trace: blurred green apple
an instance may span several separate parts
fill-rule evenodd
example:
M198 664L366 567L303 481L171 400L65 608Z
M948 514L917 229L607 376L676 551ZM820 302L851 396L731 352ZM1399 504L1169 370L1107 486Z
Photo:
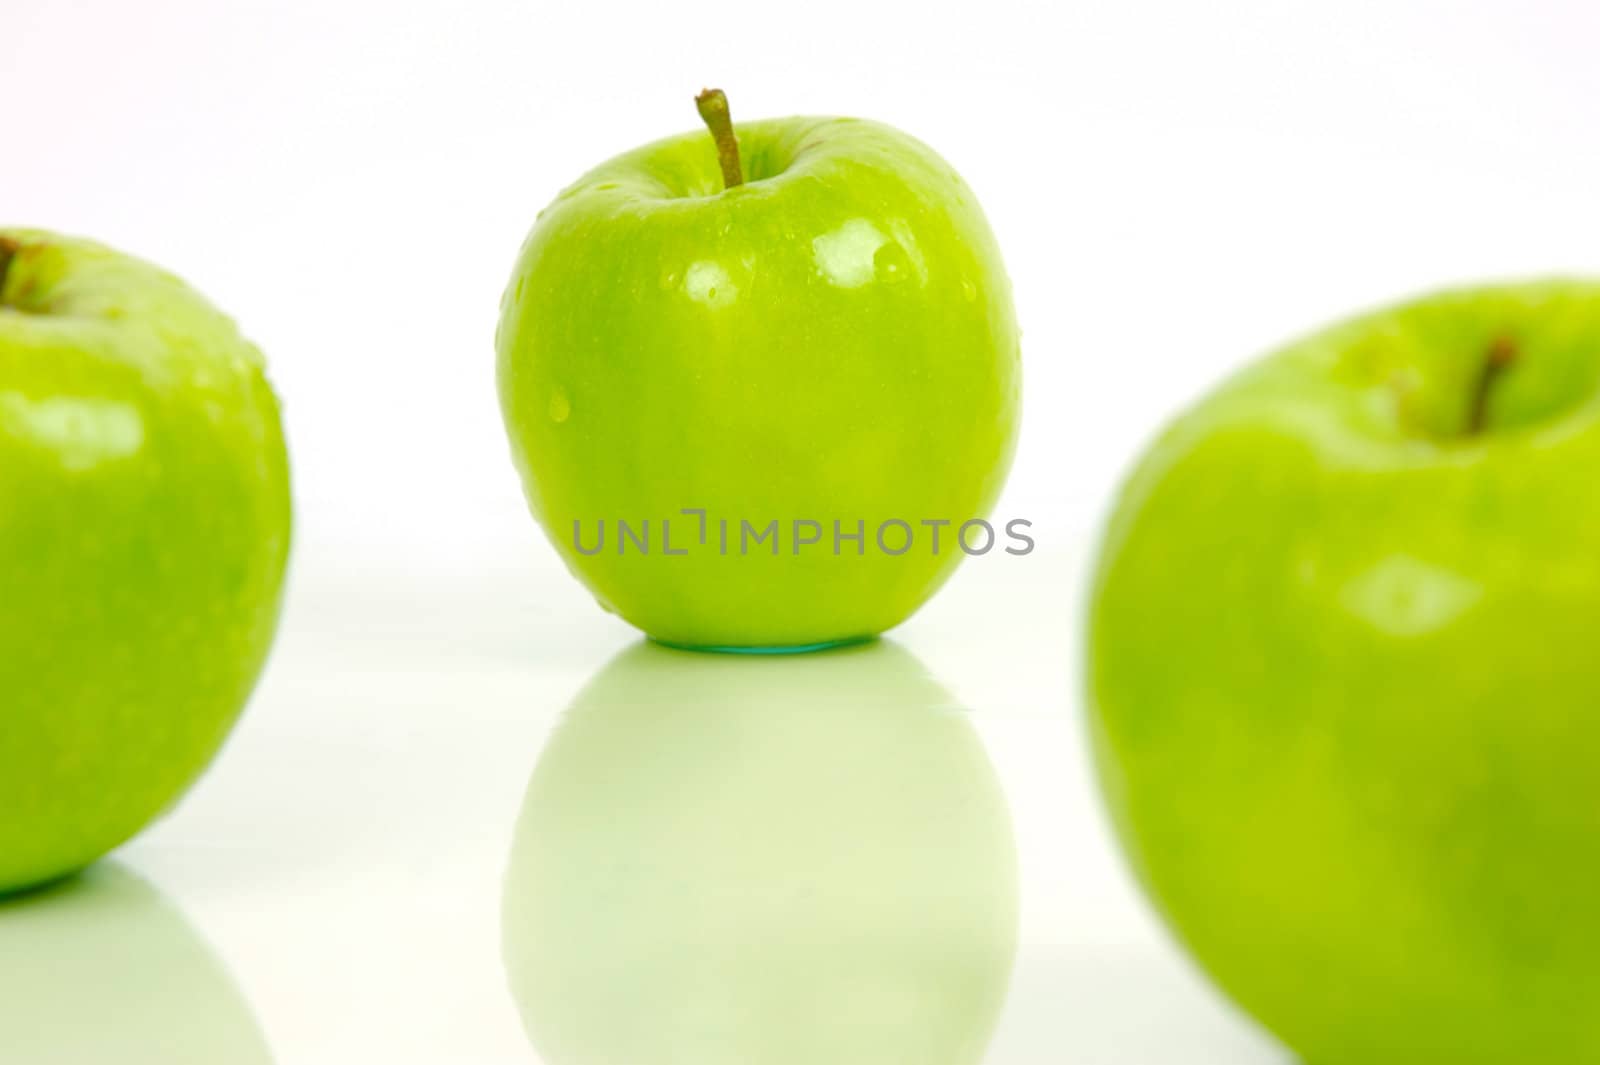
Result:
M0 901L0 1061L12 1065L269 1065L271 1058L263 1033L229 973L171 903L142 879L112 861L46 889Z
M261 357L225 317L172 275L92 243L34 231L0 230L0 892L46 881L83 866L127 839L176 800L217 751L248 696L273 637L289 543L290 503L284 440Z
M1092 597L1088 658L1091 722L1104 789L1136 872L1181 938L1222 988L1315 1065L1503 1065L1508 1062L1600 1063L1600 703L1600 490L1600 284L1534 283L1447 293L1360 318L1310 337L1242 373L1172 425L1131 476L1106 535Z
M987 516L1008 470L1019 416L1019 338L1001 254L974 196L953 169L925 145L887 126L845 118L793 118L740 124L736 144L724 108L708 117L718 135L690 134L650 144L598 166L559 195L528 236L505 296L497 339L500 397L512 448L533 511L561 555L602 604L662 641L696 647L795 647L876 635L905 619L937 589L963 555L955 540L961 523ZM628 541L615 523L650 524L648 546ZM775 521L774 537L751 541L743 526L762 533Z
M550 741L528 787L504 887L504 951L511 987L541 1060L556 1065L976 1065L982 1058L1004 999L1014 953L1017 916L1016 859L1008 807L980 740L952 699L905 650L878 642L806 659L696 656L643 643L623 653L583 690Z

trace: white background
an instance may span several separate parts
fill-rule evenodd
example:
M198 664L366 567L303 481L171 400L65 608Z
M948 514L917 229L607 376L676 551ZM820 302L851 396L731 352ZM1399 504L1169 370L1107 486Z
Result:
M1164 418L1233 366L1326 319L1441 284L1504 276L1595 272L1600 264L1600 7L1588 2L1066 2L548 3L339 0L0 0L0 221L89 235L169 266L232 313L267 352L286 407L298 499L297 555L284 633L260 693L225 755L181 810L124 853L218 948L282 1062L531 1060L499 985L494 888L518 802L544 733L582 682L633 635L568 580L526 515L506 453L494 392L492 338L500 289L534 213L565 183L610 154L694 125L691 95L705 84L727 88L737 117L847 112L900 125L945 153L978 192L1006 253L1023 328L1027 399L1021 450L1000 512L1036 521L1038 555L977 560L896 636L971 707L1010 794L1023 861L1024 942L1015 993L993 1050L995 1062L1236 1062L1274 1057L1167 949L1118 868L1096 811L1075 724L1076 611L1092 534L1122 469Z

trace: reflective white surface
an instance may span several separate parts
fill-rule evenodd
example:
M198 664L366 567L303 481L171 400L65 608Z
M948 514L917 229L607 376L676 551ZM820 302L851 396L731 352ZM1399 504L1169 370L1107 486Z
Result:
M0 1052L0 1060L52 1065L92 1062L464 1063L793 1065L797 1063L1238 1065L1285 1058L1219 1000L1166 940L1125 875L1103 823L1080 733L1073 676L1082 548L970 560L943 594L886 642L833 655L762 659L694 655L641 644L530 543L527 550L418 573L305 549L297 562L284 630L264 684L223 755L179 809L84 880L0 909Z
M1080 738L1073 676L1082 543L1125 465L1168 413L1253 354L1351 310L1441 284L1485 277L1596 272L1600 140L1593 135L1600 8L1586 0L1392 0L1072 3L1000 0L986 5L822 0L797 7L704 0L690 18L676 5L362 0L81 0L0 5L0 100L9 101L0 197L7 220L91 235L163 263L216 299L269 354L294 449L298 544L286 625L260 691L222 757L177 810L115 859L151 887L114 906L72 888L39 909L0 909L0 1063L15 1060L18 1035L73 1014L95 1025L158 985L181 991L193 1024L238 1046L187 1060L305 1064L536 1062L503 964L503 885L530 780L560 715L635 636L595 610L537 539L517 490L493 396L494 304L534 215L565 183L615 152L694 125L691 95L707 83L727 88L737 118L837 112L880 118L928 140L961 171L986 206L1015 283L1028 391L1018 461L998 512L1036 520L1040 555L973 563L894 638L963 707L1006 799L1018 862L1015 967L988 1051L1001 1065L1255 1065L1281 1056L1213 995L1160 933L1120 867L1102 821ZM149 936L149 968L124 978L117 946ZM77 976L84 951L103 940L104 979Z

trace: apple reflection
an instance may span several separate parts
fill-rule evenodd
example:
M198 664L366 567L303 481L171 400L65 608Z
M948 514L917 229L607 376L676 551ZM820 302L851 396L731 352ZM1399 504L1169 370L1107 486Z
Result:
M639 644L619 655L587 685L555 732L532 777L518 825L505 886L502 945L510 983L531 1040L548 1065L969 1065L981 1060L1004 999L1016 946L1016 859L1008 808L981 742L961 710L910 654L888 642L819 654L787 657L711 656Z
M169 901L142 879L113 862L103 862L85 873L44 889L0 899L0 1063L25 1065L270 1065L271 1055L250 1009L219 960Z

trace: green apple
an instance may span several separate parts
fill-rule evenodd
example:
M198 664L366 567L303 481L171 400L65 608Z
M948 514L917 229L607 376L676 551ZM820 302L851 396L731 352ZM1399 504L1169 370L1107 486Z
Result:
M1308 1061L1321 1065L1500 1065L1515 1061L1600 1063L1600 656L1595 653L1600 599L1600 285L1550 282L1450 292L1358 318L1314 335L1245 371L1175 423L1132 474L1105 537L1092 597L1087 665L1092 729L1105 792L1137 873L1178 935L1222 987Z
M266 1065L272 1060L260 1027L227 970L178 911L149 884L112 861L76 878L0 903L0 1061L16 1065Z
M497 341L500 397L512 448L533 512L571 569L603 605L663 642L696 647L802 647L870 636L903 621L934 592L964 554L954 541L961 524L987 515L1008 469L1019 417L1019 337L1001 255L975 197L953 169L925 145L887 126L846 118L787 118L727 126L725 107L706 116L716 135L690 134L650 144L600 165L568 188L543 212L524 245L503 302ZM649 547L628 539L617 523L649 527ZM722 97L704 93L703 112Z
M622 653L582 691L549 742L529 784L505 880L503 948L511 988L541 1059L551 1065L973 1065L981 1060L1005 996L1015 949L1017 913L1016 858L1008 809L983 745L950 696L903 649L878 642L810 657L705 657L642 643Z
M43 882L81 867L126 840L175 801L218 750L253 686L273 635L289 543L290 507L284 440L260 355L222 315L174 276L92 243L34 231L0 230L0 892Z

